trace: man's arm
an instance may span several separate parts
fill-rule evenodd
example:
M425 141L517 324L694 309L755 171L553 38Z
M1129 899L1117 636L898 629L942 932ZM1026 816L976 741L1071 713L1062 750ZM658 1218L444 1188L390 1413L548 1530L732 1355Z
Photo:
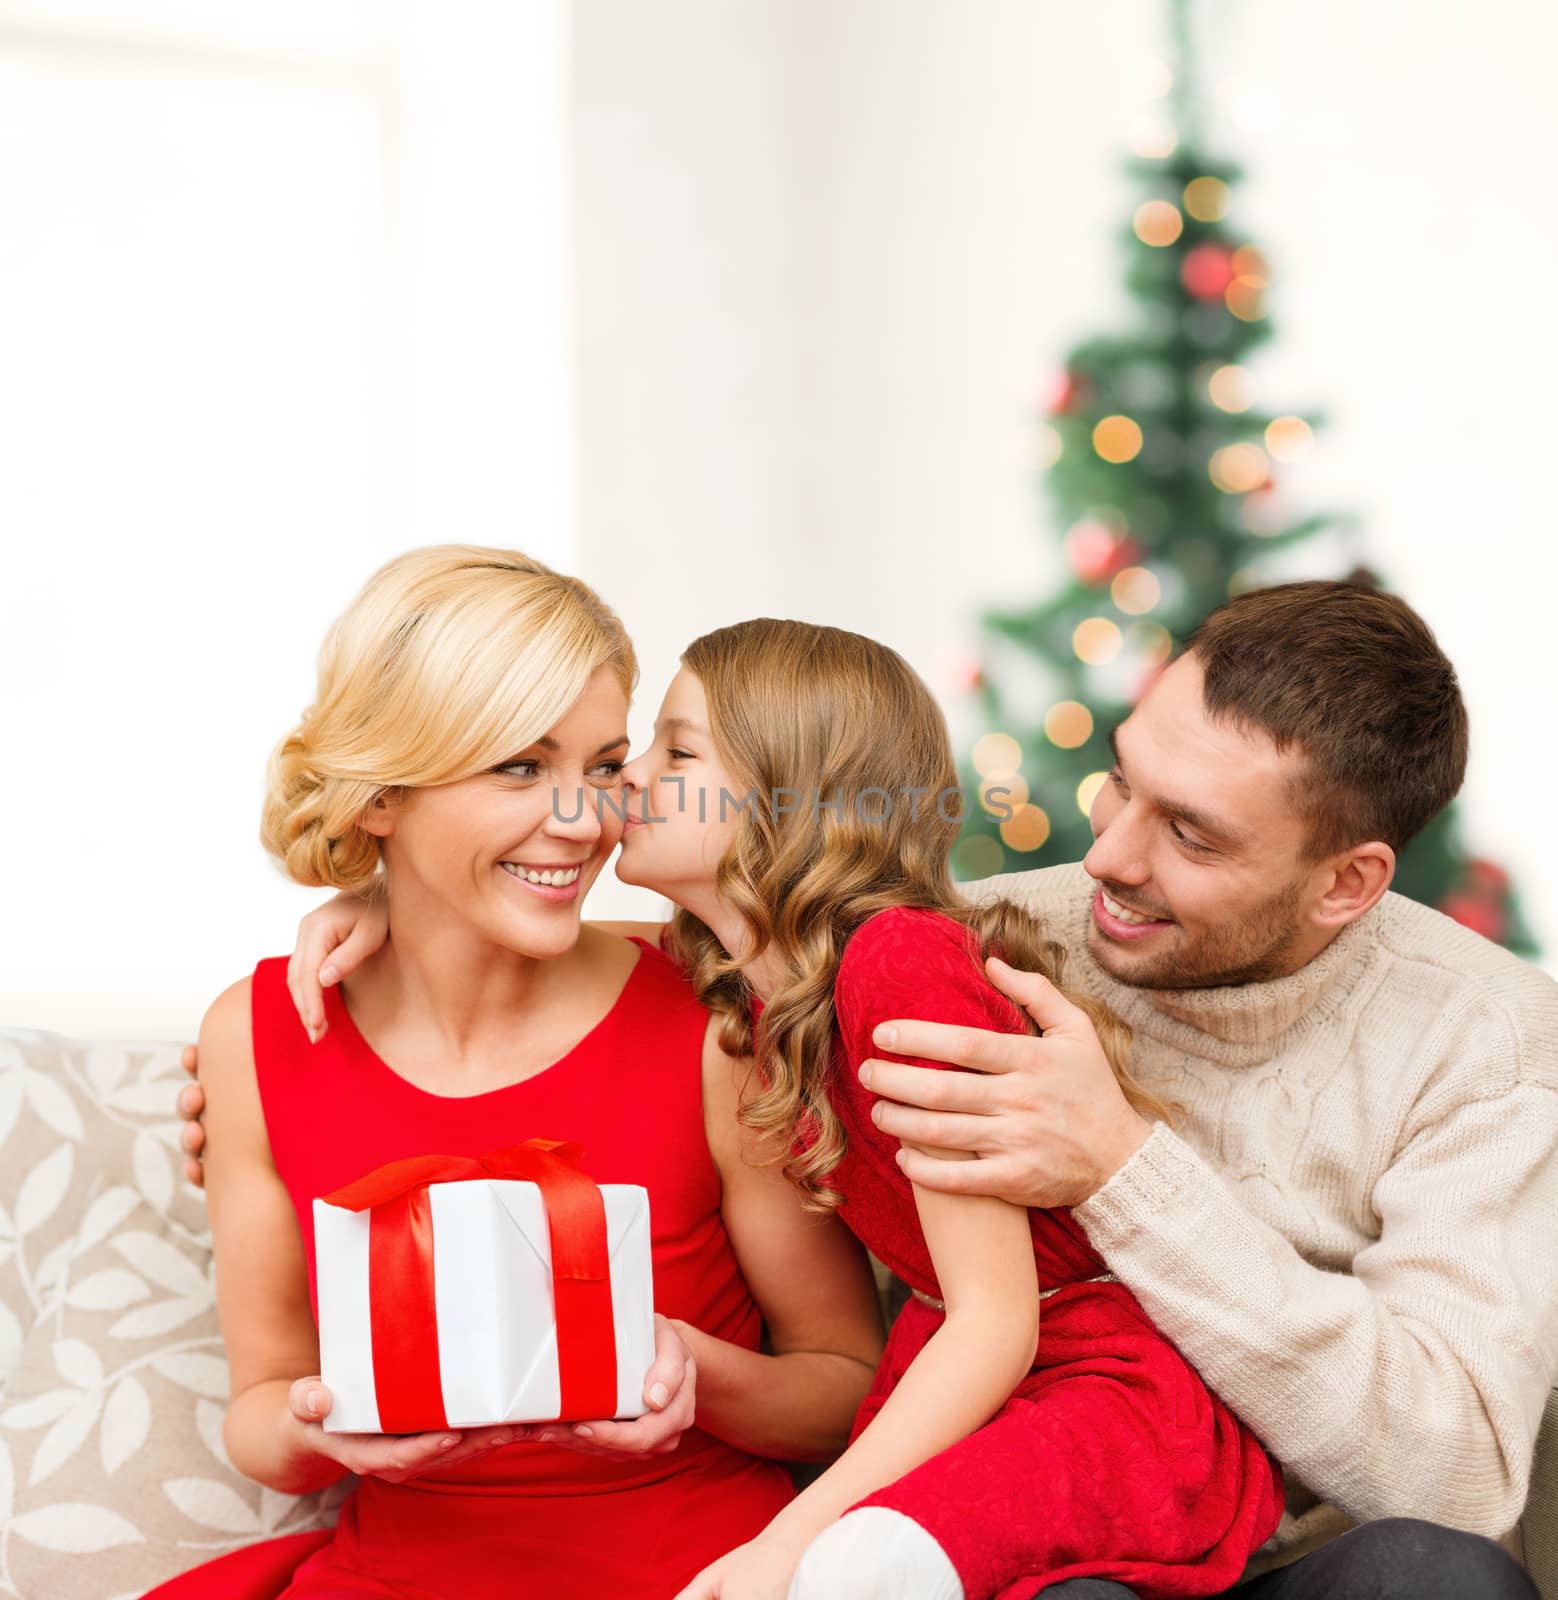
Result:
M1211 1385L1305 1484L1356 1520L1410 1515L1498 1538L1516 1523L1525 1504L1536 1431L1558 1368L1558 1253L1552 1219L1558 1215L1558 1093L1540 1084L1523 1084L1461 1106L1413 1134L1374 1189L1381 1236L1354 1257L1351 1274L1313 1267L1279 1232L1247 1211L1204 1159L1162 1124L1110 1182L1073 1211L1094 1246Z
M1280 1232L1247 1210L1205 1158L1162 1123L1092 1194L1040 1204L1068 1204L1095 1248L1202 1375L1300 1481L1357 1521L1405 1514L1498 1537L1516 1523L1525 1503L1536 1430L1558 1370L1558 1173L1558 1008L1544 991L1525 1044L1497 1005L1480 1005L1442 1033L1444 1067L1402 1126L1393 1158L1372 1192L1380 1235L1341 1273L1314 1266ZM1044 1100L1022 1091L1023 1070L1009 1062L989 1076L934 1074L967 1097L955 1108L963 1139L968 1116L984 1111L1003 1171L1035 1170L1030 1148L1063 1147ZM998 1044L1040 1057L1048 1040L1002 1039ZM910 1129L945 1113L895 1108ZM953 1169L964 1182L986 1162ZM963 1061L915 1042L915 1052ZM905 1022L899 1034L933 1025Z

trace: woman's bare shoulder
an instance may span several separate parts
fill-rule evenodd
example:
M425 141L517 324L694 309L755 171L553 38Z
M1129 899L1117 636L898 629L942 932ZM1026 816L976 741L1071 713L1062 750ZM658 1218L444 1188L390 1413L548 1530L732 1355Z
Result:
M251 1105L258 1110L252 1027L252 976L247 975L223 990L210 1004L201 1023L198 1040L200 1081L209 1104L217 1100L226 1107Z

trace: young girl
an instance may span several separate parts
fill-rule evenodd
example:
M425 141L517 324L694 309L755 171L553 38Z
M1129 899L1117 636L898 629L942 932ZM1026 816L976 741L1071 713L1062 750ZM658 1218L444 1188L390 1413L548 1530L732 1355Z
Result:
M910 1184L871 1115L872 1095L857 1077L879 1023L903 1016L1020 1032L1026 1019L988 983L979 958L990 952L1058 978L1061 953L1021 909L998 901L975 910L958 898L947 867L960 809L946 726L927 689L894 651L840 630L763 619L716 631L692 644L664 700L653 747L625 769L631 805L617 873L669 896L680 907L665 942L722 1023L726 1050L755 1053L758 1071L740 1114L770 1144L810 1203L836 1213L912 1290L844 1455L761 1532L703 1571L681 1600L811 1600L912 1595L930 1600L1023 1600L1073 1576L1109 1578L1144 1598L1218 1594L1231 1587L1282 1514L1281 1473L1256 1438L1204 1384L1092 1249L1067 1210L1028 1212L994 1199L936 1194ZM1125 1097L1144 1115L1168 1113L1128 1075L1122 1030L1090 1005Z
M298 882L347 888L379 883L393 937L331 997L329 1038L312 1045L289 999L283 958L266 959L213 1003L199 1035L209 1138L207 1173L221 1320L232 1380L225 1434L233 1464L268 1487L302 1493L358 1473L335 1530L270 1541L209 1564L154 1591L159 1597L388 1596L488 1600L522 1594L665 1600L736 1538L757 1534L794 1493L779 1459L824 1459L840 1445L881 1351L879 1311L863 1254L842 1228L806 1217L790 1184L741 1157L735 1113L736 1078L696 997L660 949L579 924L582 898L618 842L620 792L628 698L637 668L621 624L588 588L511 552L454 546L410 552L379 571L332 630L320 655L318 697L272 758L262 840ZM648 1187L660 1346L643 1419L382 1437L325 1432L331 1397L319 1379L311 1201L386 1162L420 1154L479 1154L533 1137L579 1141L591 1177ZM760 1312L774 1354L759 1354Z
M957 896L947 866L958 825L957 778L944 721L927 688L894 651L842 630L764 619L715 631L691 645L666 697L654 747L625 769L629 792L655 822L627 826L618 876L667 893L680 907L666 943L723 1023L726 1049L754 1048L763 1090L745 1104L744 1120L786 1152L786 1168L813 1203L833 1205L859 1238L913 1289L846 1452L760 1535L706 1570L684 1600L915 1594L1022 1600L1072 1576L1108 1577L1147 1597L1221 1594L1276 1525L1282 1510L1281 1473L1256 1439L1205 1386L1097 1255L1067 1211L1025 1211L995 1199L937 1194L910 1184L871 1117L872 1095L857 1077L879 1023L904 1016L1021 1032L1026 1018L987 981L979 958L993 950L1015 965L1058 977L1060 952L1022 910L1006 902L973 909ZM1143 1113L1167 1114L1127 1073L1121 1030L1091 1006L1127 1098ZM741 812L719 795L756 799Z

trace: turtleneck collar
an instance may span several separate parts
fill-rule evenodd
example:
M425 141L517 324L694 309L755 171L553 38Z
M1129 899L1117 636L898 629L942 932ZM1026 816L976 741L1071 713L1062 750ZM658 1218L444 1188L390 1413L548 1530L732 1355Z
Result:
M1088 934L1094 885L1089 878L1084 899L1070 922L1067 939L1069 975L1106 1003L1137 1032L1175 1050L1233 1066L1254 1064L1270 1055L1274 1044L1285 1036L1318 1026L1344 1006L1370 967L1377 940L1380 905L1344 928L1321 953L1298 971L1285 977L1239 985L1184 989L1143 989L1119 982L1099 966L1088 950Z

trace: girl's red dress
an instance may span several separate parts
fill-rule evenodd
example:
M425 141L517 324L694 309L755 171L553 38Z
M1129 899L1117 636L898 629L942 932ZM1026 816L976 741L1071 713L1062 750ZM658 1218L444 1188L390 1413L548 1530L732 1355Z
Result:
M1205 1384L1122 1282L1082 1282L1107 1270L1068 1208L1030 1211L1035 1266L1043 1298L1035 1364L1011 1398L988 1424L860 1504L892 1507L925 1527L947 1553L963 1582L966 1600L1028 1600L1050 1585L1085 1575L1116 1581L1145 1599L1221 1594L1238 1580L1250 1554L1274 1532L1283 1507L1281 1471L1256 1437ZM893 1018L918 1018L1008 1032L1031 1032L1023 1013L988 983L970 930L940 913L895 907L870 917L847 943L834 989L838 1027L830 1096L847 1131L848 1153L829 1181L844 1197L840 1215L867 1247L914 1290L941 1299L909 1182L895 1163L900 1141L876 1129L857 1068L870 1057L941 1066L879 1049L871 1042L875 1025ZM895 1324L878 1377L854 1424L858 1436L944 1321L942 1312L912 1298Z
M721 1183L704 1135L701 1061L707 1014L665 953L640 941L637 962L609 1013L567 1054L533 1078L484 1094L455 1099L418 1089L381 1062L357 1030L337 988L325 990L328 1030L319 1045L310 1045L287 992L284 958L262 960L254 970L252 1016L257 1079L274 1160L293 1201L304 1241L316 1311L311 1201L386 1162L428 1152L476 1155L535 1136L577 1141L585 1147L581 1164L598 1182L640 1184L649 1189L656 1310L720 1338L756 1350L761 1324L721 1221ZM618 1461L528 1442L398 1484L371 1477L356 1482L334 1530L277 1538L210 1562L152 1591L146 1600L455 1600L669 1599L717 1556L759 1532L793 1495L789 1474L694 1429L671 1455Z

